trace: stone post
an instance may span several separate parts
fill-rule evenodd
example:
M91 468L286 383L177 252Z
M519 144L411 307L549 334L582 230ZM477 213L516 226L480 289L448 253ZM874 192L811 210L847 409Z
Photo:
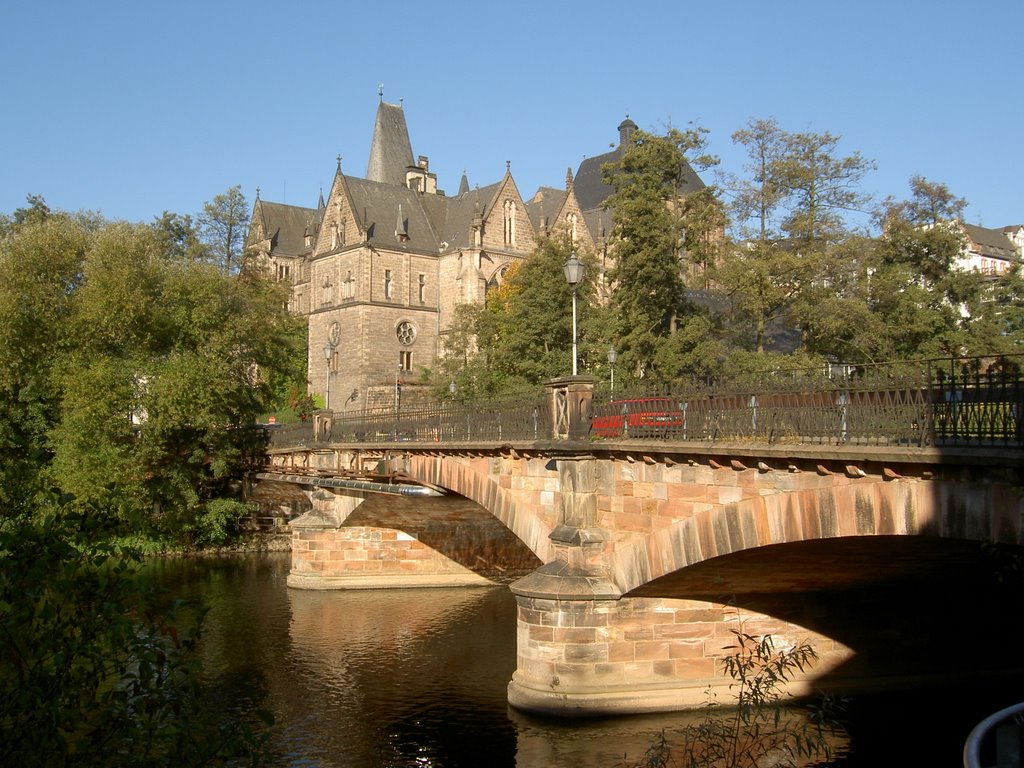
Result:
M590 427L590 418L594 384L594 378L587 376L569 376L551 380L545 383L550 399L550 411L552 416L551 435L552 439L582 440L588 438Z
M609 615L614 613L621 593L608 576L604 558L605 532L597 526L597 481L596 460L591 457L569 457L558 460L560 499L558 524L549 536L556 559L511 585L518 607L517 625L518 667L508 688L509 703L525 710L563 712L578 705L573 695L589 690L593 686L595 665L601 663L607 653L603 636L607 631ZM589 394L587 400L577 413L589 413Z

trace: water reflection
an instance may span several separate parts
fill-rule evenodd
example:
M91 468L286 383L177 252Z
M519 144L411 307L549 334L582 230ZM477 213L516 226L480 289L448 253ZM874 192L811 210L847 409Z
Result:
M693 715L649 715L578 722L535 718L508 708L505 690L515 668L515 600L506 586L475 588L312 592L286 588L290 556L273 554L197 560L176 560L155 564L154 571L179 596L196 598L211 606L203 646L204 660L226 712L257 704L276 715L275 743L282 756L280 765L332 768L405 768L409 766L514 766L518 768L571 768L621 765L622 759L637 760L660 731L677 732ZM913 707L907 694L864 702L854 726L860 756L834 765L956 765L963 738L975 721L955 692L948 692L936 710L937 695ZM975 692L975 703L987 712L989 703Z

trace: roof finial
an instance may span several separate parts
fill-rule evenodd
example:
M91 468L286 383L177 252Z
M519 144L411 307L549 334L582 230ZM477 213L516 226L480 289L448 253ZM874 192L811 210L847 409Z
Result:
M506 160L506 173L510 173L510 160Z
M341 174L341 166L342 156L339 154L336 155L337 165L337 172Z
M384 84L379 82L378 87L378 92L380 101L383 102Z
M256 188L256 199L259 200L260 194L260 188L258 185Z

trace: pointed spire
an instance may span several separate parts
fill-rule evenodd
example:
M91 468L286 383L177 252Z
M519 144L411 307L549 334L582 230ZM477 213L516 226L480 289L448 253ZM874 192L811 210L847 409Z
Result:
M568 166L566 174L566 192L571 191L573 187L573 181L572 168Z
M469 192L470 188L469 186L467 174L464 168L462 175L458 192L458 196L462 197L461 196Z
M407 169L414 165L413 155L406 122L402 107L385 103L381 100L377 112L366 176L368 180L405 186Z
M325 204L322 186L319 193L318 209L325 209Z

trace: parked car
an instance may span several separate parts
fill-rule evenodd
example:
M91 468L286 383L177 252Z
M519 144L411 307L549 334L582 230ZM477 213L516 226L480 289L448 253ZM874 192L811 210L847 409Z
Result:
M666 437L674 433L682 433L685 426L685 415L678 405L669 398L659 397L614 400L607 404L594 406L591 422L590 435L597 437Z

